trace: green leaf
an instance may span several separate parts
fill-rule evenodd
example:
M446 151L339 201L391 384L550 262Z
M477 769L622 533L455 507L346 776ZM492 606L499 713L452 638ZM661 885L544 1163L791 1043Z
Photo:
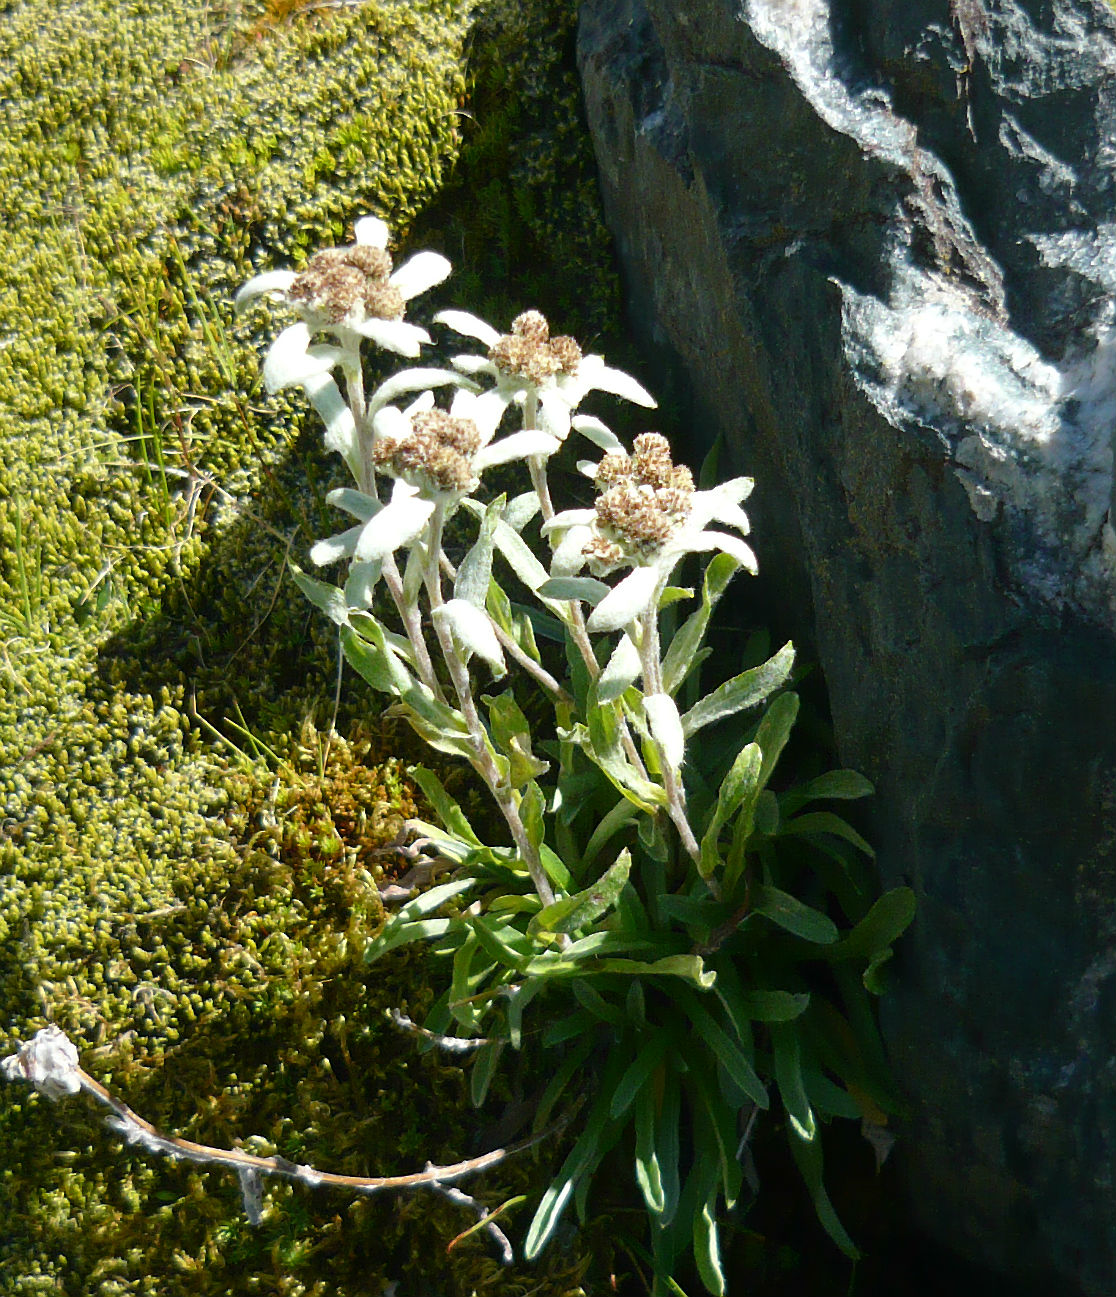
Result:
M716 1151L719 1170L720 1189L729 1210L735 1205L743 1180L743 1170L736 1154L739 1140L738 1120L739 1110L747 1102L743 1096L734 1099L731 1107L726 1101L702 1060L696 1058L691 1067L694 1092L699 1102L695 1106L695 1144L705 1151Z
M489 504L481 521L477 540L467 553L458 568L454 586L454 597L463 599L480 609L486 609L489 593L496 526L502 517L506 498L503 494Z
M384 629L374 618L369 617L361 621L369 638L365 639L348 626L341 628L341 643L346 658L373 687L397 696L409 711L403 712L410 721L412 713L419 718L425 728L447 741L464 739L468 743L469 729L461 713L435 698L430 689L416 680L386 637ZM415 725L416 730L426 739L426 734Z
M809 1006L811 995L807 992L795 993L779 989L757 990L741 991L738 1002L740 1009L751 1021L777 1023L789 1022L801 1016Z
M545 831L544 813L545 809L545 797L539 785L533 781L529 781L520 799L519 806L519 813L530 844L534 850L538 851L543 842Z
M789 642L771 658L761 665L741 673L721 686L689 710L682 719L684 733L688 738L705 726L724 719L740 711L760 705L775 691L787 682L794 660L794 646Z
M453 1016L463 1029L471 1034L477 1030L480 1021L477 1008L470 1001L495 970L496 966L482 949L477 933L470 930L454 954L450 992L450 1005ZM474 964L480 956L480 966L474 970Z
M703 878L709 878L720 861L719 839L723 828L739 810L750 820L754 812L755 802L761 790L760 778L763 760L762 750L757 743L749 743L740 752L722 783L712 817L701 841L699 872Z
M659 1102L654 1134L655 1156L661 1179L664 1204L661 1214L662 1225L668 1225L673 1218L679 1203L681 1187L681 1140L680 1136L681 1116L681 1084L673 1068L667 1070Z
M374 618L361 619L368 632L376 641L371 643L346 625L341 628L341 644L346 659L373 688L396 697L416 683L396 655L387 648L383 633L383 629Z
M808 942L824 945L837 942L839 934L837 927L829 917L787 893L776 888L761 884L754 887L752 912L762 915L786 931Z
M319 581L309 576L293 561L288 560L288 566L296 583L309 600L339 626L347 626L349 619L349 610L343 591L335 585Z
M862 976L862 981L867 991L874 995L881 996L889 990L890 980L887 967L893 957L893 951L890 946L873 956L867 965Z
M701 606L683 624L671 641L663 660L663 686L666 693L675 694L695 664L708 627L712 610L740 566L736 559L725 553L717 553L709 563L704 574Z
M396 912L393 922L406 923L430 914L455 897L461 895L475 886L478 881L474 878L462 878L432 887L406 903Z
M768 1109L769 1103L767 1092L751 1064L737 1044L691 993L685 993L678 997L681 1005L696 1027L699 1039L712 1051L724 1066L733 1080L760 1108Z
M470 1098L474 1107L479 1108L483 1103L498 1065L500 1056L505 1042L501 1040L494 1040L478 1048L474 1055L470 1075Z
M601 959L592 971L602 973L615 973L630 976L642 975L675 977L691 983L702 991L712 989L717 975L713 970L706 968L701 956L679 954L648 962L625 959Z
M407 703L399 701L383 711L384 718L403 718L421 739L434 749L472 762L476 757L476 750L462 721L461 725L445 725L433 723Z
M572 1194L583 1176L590 1174L611 1142L606 1131L608 1124L608 1078L606 1074L581 1134L571 1150L556 1177L544 1194L528 1230L524 1245L524 1258L530 1262L538 1255L555 1230Z
M446 935L455 921L447 918L440 919L429 919L408 923L398 923L393 920L381 933L366 946L363 954L364 962L371 964L393 949L420 941L429 941Z
M542 843L539 849L541 862L544 870L550 881L563 891L569 889L572 879L569 869L560 858L546 843Z
M653 1093L649 1083L659 1066L668 1048L677 1047L677 1042L672 1035L661 1031L642 1047L624 1073L613 1092L610 1103L610 1115L614 1120L622 1117L642 1092Z
M521 973L534 953L534 948L527 938L510 924L493 924L481 915L465 915L464 920L474 931L485 952L501 966Z
M869 911L844 939L831 946L825 953L827 959L838 960L863 958L869 960L892 945L913 920L917 904L914 892L909 887L900 887L887 892L876 901Z
M536 593L545 598L561 601L581 601L594 606L598 603L611 591L607 584L592 577L557 577L546 580L538 589Z
M785 1023L773 1023L770 1028L775 1061L775 1078L787 1116L802 1140L808 1141L817 1138L816 1121L805 1090L801 1068L799 1040L796 1028Z
M630 852L625 848L618 858L594 885L572 896L556 901L542 910L529 922L528 931L532 935L543 932L571 934L587 926L612 908L616 903L629 875L631 864Z
M815 778L801 786L790 790L781 798L784 815L791 815L800 807L812 801L826 799L853 800L873 795L875 790L871 782L861 774L852 770L838 769Z
M871 859L875 858L875 850L844 819L830 812L808 812L782 821L778 831L780 836L801 836L805 837L826 836L834 836L847 841Z
M544 983L536 981L525 981L509 989L507 996L507 1019L510 1045L517 1051L522 1047L522 1021L524 1012L531 1002L544 988Z
M833 1207L823 1183L823 1155L820 1139L804 1139L798 1132L794 1123L788 1122L786 1128L793 1157L811 1196L819 1222L841 1250L852 1259L858 1259L859 1253L840 1221Z
M409 772L438 816L445 828L459 839L477 848L484 845L477 836L460 806L447 792L436 774L423 766L419 765L410 768Z
M514 633L514 624L512 606L510 599L496 580L491 577L486 597L486 608L495 624L510 635Z
M793 693L785 693L775 698L767 709L757 728L754 740L764 752L760 778L761 787L766 787L790 734L799 710L799 697Z
M602 817L592 832L583 852L581 864L583 869L587 869L612 836L632 822L636 817L636 812L626 798L620 798L608 813Z
M573 993L579 1004L594 1017L621 1031L627 1024L625 1014L619 1006L608 1001L585 979L575 979L572 984Z
M518 788L545 773L549 768L549 763L533 755L531 733L529 723L511 691L507 691L494 696L485 696L484 700L488 707L492 738L509 759L509 779L512 787Z
M539 1101L532 1123L532 1135L537 1136L548 1124L554 1107L575 1075L584 1065L594 1045L593 1035L582 1030L574 1038L574 1043L568 1052L564 1052L551 1079L547 1084Z
M591 697L588 709L588 730L581 726L574 726L570 736L573 741L578 743L589 757L604 773L622 795L647 814L654 814L657 809L666 805L666 795L663 788L642 776L624 754L615 704L601 704Z
M641 1085L639 1089L632 1091L630 1100L636 1104L635 1119L635 1170L636 1180L649 1211L656 1215L661 1215L666 1206L662 1172L655 1143L656 1125L655 1097L651 1085ZM613 1104L613 1115L619 1117L627 1105L618 1113Z
M722 1297L725 1292L725 1278L721 1260L718 1229L715 1212L716 1198L715 1192L711 1199L705 1202L695 1214L693 1238L694 1257L700 1277L706 1288L717 1297Z

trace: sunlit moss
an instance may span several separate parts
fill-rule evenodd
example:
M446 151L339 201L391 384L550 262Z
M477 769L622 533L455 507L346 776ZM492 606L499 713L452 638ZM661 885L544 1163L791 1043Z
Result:
M479 267L457 300L478 310L555 283L554 259L579 252L587 265L567 306L593 329L608 327L616 301L568 55L573 5L381 0L305 14L277 0L226 6L79 0L65 8L30 0L0 7L0 93L7 109L0 158L6 242L0 272L0 954L1 1053L49 1020L71 1032L88 1068L164 1129L220 1144L256 1135L284 1154L335 1170L401 1170L478 1151L484 1141L460 1074L384 1024L389 1004L422 1014L432 971L412 957L364 973L359 946L377 924L379 852L409 808L410 786L378 736L356 737L368 696L346 687L333 742L302 723L313 714L324 732L332 715L337 640L289 582L284 562L334 526L323 497L337 475L298 399L266 400L259 389L259 356L278 319L261 309L234 323L230 296L257 269L299 264L317 247L349 236L352 218L369 211ZM480 1237L440 1252L469 1219L434 1197L356 1201L276 1186L259 1230L245 1224L235 1182L122 1150L85 1100L56 1107L8 1086L1 1091L0 1294L255 1293L365 1295L398 1277L409 1292L564 1293L577 1289L585 1251L559 1249L533 1272L504 1271ZM540 1168L531 1154L485 1181L486 1202L539 1188ZM548 297L538 301L568 328L582 327ZM484 112L462 115L471 78ZM400 736L390 751L414 760L419 750ZM600 296L580 292L605 269Z

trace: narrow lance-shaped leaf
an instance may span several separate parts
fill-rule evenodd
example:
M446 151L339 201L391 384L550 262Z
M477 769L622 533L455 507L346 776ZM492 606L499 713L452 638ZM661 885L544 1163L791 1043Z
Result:
M789 815L811 801L827 799L852 800L874 795L874 786L867 778L858 772L846 769L837 769L817 777L783 795L782 800L784 815Z
M675 694L688 674L704 639L713 609L740 565L731 555L721 553L714 556L704 573L701 605L682 625L672 639L663 660L663 687L667 693Z
M710 877L720 859L719 840L723 828L743 806L743 814L751 816L761 785L762 751L757 743L749 743L741 750L723 781L711 821L701 841L700 872L704 878Z
M640 1050L619 1081L612 1095L610 1105L610 1116L615 1119L623 1116L640 1095L645 1092L653 1096L652 1077L659 1067L668 1048L676 1048L678 1043L671 1035L661 1031Z
M756 886L753 893L752 912L763 916L793 935L812 943L825 945L836 942L839 934L836 926L828 916L802 902L790 894L770 886L761 884Z
M683 728L688 738L706 725L726 718L742 710L760 705L776 690L787 682L794 659L793 645L788 643L766 663L741 673L695 704L682 718Z
M529 723L510 690L497 695L483 697L489 711L492 741L507 755L509 763L509 780L513 788L519 788L549 770L549 763L535 756L532 750L532 739Z
M432 771L420 765L410 768L411 776L419 786L446 829L459 838L475 847L481 847L483 844L476 834L460 806L446 791L437 775Z
M781 836L823 837L828 836L836 837L848 842L870 858L874 858L875 853L871 845L842 818L830 812L807 812L782 821L778 830Z
M587 926L615 905L628 878L631 865L630 853L626 848L596 884L572 896L556 901L539 912L530 922L528 930L532 934L542 932L569 934Z
M581 577L568 576L550 578L541 585L537 592L542 597L559 601L581 601L594 606L610 593L610 588L607 584L592 577Z
M760 776L760 785L765 788L771 776L789 737L799 710L799 697L793 693L785 693L774 699L761 720L754 739L764 753Z
M334 585L317 580L309 576L293 562L289 561L288 566L296 583L307 598L337 625L344 626L349 623L349 609L342 590Z
M649 1084L645 1084L631 1094L636 1106L635 1115L635 1168L636 1180L649 1211L660 1216L666 1207L666 1196L664 1191L662 1171L655 1143L656 1123L655 1098L652 1088ZM626 1109L626 1105L618 1111L613 1103L613 1117L620 1117Z
M837 1215L823 1183L823 1155L820 1139L804 1139L794 1123L787 1122L786 1129L794 1159L810 1193L819 1222L841 1250L852 1259L858 1258L859 1253Z
M454 586L454 595L484 611L488 600L496 526L501 519L506 497L500 496L489 505L481 521L477 539L465 556L458 568Z
M587 1118L581 1135L570 1152L554 1180L544 1194L528 1230L524 1246L524 1258L529 1261L534 1259L543 1248L557 1226L568 1202L583 1176L592 1172L606 1148L613 1142L606 1133L610 1123L608 1114L609 1098L621 1061L617 1056L606 1068L602 1083Z
M784 1107L800 1138L807 1141L817 1138L816 1120L807 1096L802 1076L799 1041L797 1028L786 1023L773 1023L770 1028L771 1037L775 1058L775 1071L776 1081Z
M908 886L889 890L875 902L869 911L843 940L836 943L825 952L828 959L839 960L861 958L870 959L891 945L913 920L916 909L915 893Z

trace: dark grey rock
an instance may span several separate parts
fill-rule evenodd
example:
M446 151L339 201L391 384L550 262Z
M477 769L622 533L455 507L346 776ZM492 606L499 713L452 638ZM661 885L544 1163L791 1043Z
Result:
M578 53L606 208L625 272L632 318L691 393L698 442L722 433L758 486L750 504L762 570L776 575L785 619L823 664L842 758L877 782L873 829L884 883L911 882L922 900L884 1016L885 1033L912 1112L899 1152L915 1217L930 1235L1007 1275L1050 1276L1050 1292L1113 1295L1116 1276L1116 536L1113 530L1116 373L1116 12L1091 0L583 0Z

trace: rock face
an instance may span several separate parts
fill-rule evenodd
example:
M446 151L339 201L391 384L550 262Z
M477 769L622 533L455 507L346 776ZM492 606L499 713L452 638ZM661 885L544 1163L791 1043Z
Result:
M913 1112L899 1150L916 1220L934 1238L1006 1274L1043 1279L1049 1292L1111 1296L1116 1284L1116 542L1113 526L1113 435L1116 421L1116 12L1096 0L583 0L578 54L608 216L625 271L633 321L685 379L703 435L722 433L758 486L751 504L761 568L778 575L792 627L823 664L842 758L876 780L874 832L884 884L912 883L922 902L884 1012L886 1038Z

